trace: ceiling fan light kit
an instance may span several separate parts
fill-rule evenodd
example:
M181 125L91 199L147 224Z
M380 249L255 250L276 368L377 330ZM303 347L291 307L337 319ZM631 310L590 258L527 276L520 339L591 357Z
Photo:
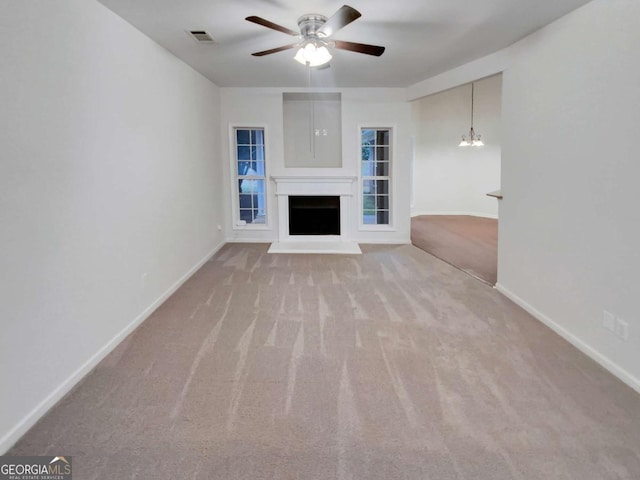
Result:
M263 56L294 48L298 49L294 59L300 63L309 67L318 67L327 64L332 58L330 48L346 50L380 57L384 51L385 47L336 40L331 42L329 39L335 32L349 24L361 16L360 12L347 5L343 5L334 15L329 18L318 14L308 14L301 16L298 20L299 33L260 17L254 16L246 17L247 21L290 35L299 37L301 42L254 53L253 56Z
M321 66L329 62L332 58L332 56L324 42L320 41L308 40L297 52L294 58L295 60L304 65L311 67Z

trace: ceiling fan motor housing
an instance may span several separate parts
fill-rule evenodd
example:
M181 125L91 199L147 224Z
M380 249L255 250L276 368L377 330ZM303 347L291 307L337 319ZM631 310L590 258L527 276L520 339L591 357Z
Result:
M325 35L318 35L318 30L327 22L327 17L319 14L307 14L302 16L298 20L298 25L303 39L310 39L320 38Z

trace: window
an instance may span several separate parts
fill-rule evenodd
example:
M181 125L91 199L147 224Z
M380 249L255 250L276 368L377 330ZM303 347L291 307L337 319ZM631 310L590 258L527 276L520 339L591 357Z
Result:
M238 207L238 225L266 224L266 186L264 132L264 128L234 128L235 144L235 160L237 183Z
M390 144L391 128L362 128L361 133L362 197L362 225L390 225L390 199L391 149Z

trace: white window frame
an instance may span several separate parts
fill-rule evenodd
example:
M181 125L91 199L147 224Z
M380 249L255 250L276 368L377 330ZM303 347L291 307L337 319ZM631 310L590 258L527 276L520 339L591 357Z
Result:
M395 170L395 146L396 140L395 136L396 128L395 124L388 124L364 124L358 126L358 133L357 140L358 150L357 154L358 164L358 222L360 231L378 231L395 232L394 220L395 202L394 188ZM362 130L389 130L389 175L385 177L379 177L375 176L371 177L362 175ZM364 224L363 183L364 179L369 179L373 180L380 179L388 179L389 183L389 224Z
M269 161L268 154L269 150L268 141L268 134L266 125L261 124L238 123L229 125L229 152L231 188L232 224L232 230L270 230L271 228L270 187L268 172L268 165ZM237 142L236 131L245 129L250 130L260 129L263 131L264 151L264 166L265 170L264 177L250 177L251 179L264 180L265 184L265 213L266 217L265 222L260 224L246 223L240 220L239 193L239 181L242 176L238 175L237 168Z

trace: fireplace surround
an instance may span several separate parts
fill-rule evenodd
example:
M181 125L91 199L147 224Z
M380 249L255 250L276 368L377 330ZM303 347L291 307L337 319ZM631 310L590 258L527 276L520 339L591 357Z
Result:
M357 243L351 241L352 233L351 219L356 208L354 191L356 184L357 176L323 176L319 175L307 176L292 176L272 176L271 180L275 183L275 190L277 202L278 241L272 245L272 251L280 251L284 252L290 250L294 253L298 253L295 244L317 245L320 253L361 253ZM339 212L339 230L332 234L321 233L291 234L290 228L289 197L337 197ZM304 248L300 251L307 253L314 253L312 248ZM336 248L328 248L330 243Z

